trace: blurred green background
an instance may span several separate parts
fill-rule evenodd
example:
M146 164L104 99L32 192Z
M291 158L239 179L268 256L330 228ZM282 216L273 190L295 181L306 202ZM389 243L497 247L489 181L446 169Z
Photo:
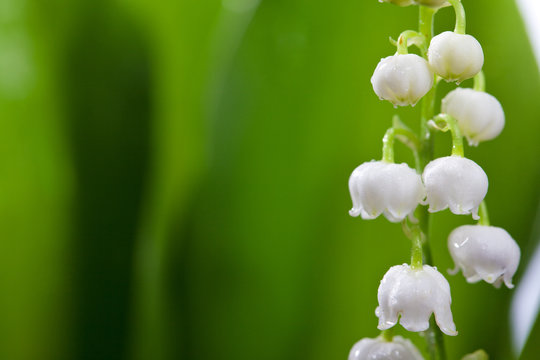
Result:
M409 244L398 225L379 219L369 222L349 217L348 176L360 163L381 157L381 139L396 109L374 96L369 79L379 59L395 52L387 38L417 27L417 7L401 8L371 0L314 1L310 0L0 0L0 360L122 359L145 360L185 359L314 360L345 359L351 346L362 337L377 337L377 284L390 266L409 261ZM540 195L540 76L514 1L465 0L469 30L484 46L487 90L502 102L508 122L501 136L465 153L482 166L490 178L489 203L492 224L506 228L521 245L522 259L516 283L536 245L533 231ZM483 284L470 285L460 276L446 276L452 288L452 308L459 335L446 340L450 360L483 347L495 359L512 359L507 312L512 291ZM434 215L433 257L441 272L453 266L445 245L448 233L455 227L473 220L444 212ZM436 33L453 28L453 12L445 8L436 17ZM419 107L396 110L407 124L418 129ZM540 330L537 326L522 358L537 359ZM449 135L437 134L436 154L442 156L449 154ZM406 147L397 146L397 161L410 161ZM438 94L440 99L453 85L442 85ZM405 334L422 347L419 334Z

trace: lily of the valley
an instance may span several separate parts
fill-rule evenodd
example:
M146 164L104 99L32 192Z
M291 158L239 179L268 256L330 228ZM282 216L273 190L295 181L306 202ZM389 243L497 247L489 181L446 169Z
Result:
M520 250L517 244L507 231L499 227L478 225L464 225L453 230L448 239L448 248L455 264L455 268L452 273L456 273L461 269L467 281L473 283L483 280L499 288L503 281L508 288L513 288L512 278L517 269L520 258Z
M376 68L371 79L374 91L378 95L381 100L387 100L396 106L403 106L414 105L432 88L434 76L426 60L419 56L414 54L398 54L381 59Z
M451 82L455 81L459 83L467 79L474 77L482 68L484 60L483 50L479 42L473 36L464 34L460 34L450 31L446 31L436 36L431 40L428 52L428 57L429 63L435 73L447 81Z
M427 197L425 203L429 205L429 212L435 212L450 208L451 212L455 214L472 214L473 219L479 219L478 213L478 209L486 194L488 189L488 179L483 169L472 160L458 156L448 156L432 160L425 168L422 177L425 186Z
M505 122L505 115L502 106L496 98L487 93L467 88L457 88L446 95L442 102L442 112L450 115L455 118L462 133L467 139L470 145L476 146L480 142L490 140L498 136L504 128Z
M406 164L398 164L381 161L372 161L364 163L355 169L349 179L349 186L353 207L349 212L350 215L356 217L360 215L364 219L374 219L382 213L390 222L400 222L408 215L413 213L419 203L425 196L424 188L420 175Z
M399 322L405 329L415 332L426 331L429 327L429 318L434 314L436 322L442 332L448 335L457 335L456 327L454 323L450 307L451 303L450 287L446 279L433 267L426 265L419 269L415 269L406 264L391 267L381 281L378 291L378 299L379 305L376 310L376 314L379 319L378 329L382 330L389 329Z

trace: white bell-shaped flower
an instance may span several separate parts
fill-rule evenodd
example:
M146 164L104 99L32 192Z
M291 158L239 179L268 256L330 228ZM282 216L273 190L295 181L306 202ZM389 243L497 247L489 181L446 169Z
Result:
M488 189L488 180L487 176L480 166L473 161L469 159L457 156L449 156L436 159L430 162L425 168L422 177L424 183L427 196L425 204L429 204L429 212L436 212L449 208L452 213L460 215L467 214L472 214L473 219L479 220L478 209L486 194Z
M400 336L394 336L391 342L380 337L376 338L363 338L354 345L349 354L348 360L424 360L417 348L413 345L411 341Z
M512 278L517 269L520 258L520 250L517 244L507 231L501 228L492 226L472 225L464 225L453 230L448 239L448 247L455 264L455 268L452 273L457 273L460 268L468 282L473 283L483 280L498 287L504 282L508 288L513 288Z
M386 2L394 4L400 6L408 6L416 3L412 0L379 0L380 3Z
M374 91L380 98L389 101L396 106L401 106L414 105L432 88L434 76L426 60L419 56L414 54L398 54L381 59L376 68L371 79Z
M376 314L379 319L378 329L384 330L394 326L399 321L402 326L409 331L419 332L429 329L429 322L432 312L441 331L448 335L457 335L456 329L450 308L451 302L450 286L444 276L433 267L425 264L422 269L414 269L406 264L391 267L381 281L378 291L378 299L379 305L376 310Z
M455 118L462 133L467 139L470 145L476 146L479 142L493 139L499 135L504 127L505 123L505 115L502 106L496 98L487 93L467 88L457 88L446 95L442 102L442 112L450 115Z
M432 38L428 51L428 59L433 71L447 81L455 81L459 83L465 80L474 77L483 67L484 57L481 45L473 36L464 34L458 34L450 31L446 31Z
M416 2L417 4L436 8L449 5L450 4L446 1L448 0L415 0L415 4Z
M383 213L390 222L400 222L408 215L413 213L417 206L426 197L420 175L406 164L397 164L380 161L370 161L362 164L354 170L349 179L349 188L353 204L353 208L349 211L350 215L356 217L360 215L364 219L373 219Z

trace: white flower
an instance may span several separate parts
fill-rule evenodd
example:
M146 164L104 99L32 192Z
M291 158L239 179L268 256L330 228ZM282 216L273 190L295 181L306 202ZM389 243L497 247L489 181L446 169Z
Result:
M348 360L424 360L417 348L413 345L411 341L400 336L394 336L392 341L387 341L379 337L374 339L370 338L365 338L356 343L351 350L349 354Z
M431 40L428 52L428 57L429 63L436 74L437 74L447 81L455 81L459 83L465 80L473 77L482 69L484 58L482 48L479 42L471 35L459 34L450 31L446 31L436 36Z
M409 331L419 332L429 329L429 320L433 312L435 319L442 332L448 335L457 335L450 307L451 303L450 287L446 279L435 268L425 264L422 269L413 269L406 264L391 267L381 281L378 291L378 299L379 305L376 310L376 314L379 319L378 329L384 330L394 326L399 321L402 326Z
M397 164L380 161L371 161L361 165L354 170L349 179L349 187L354 207L349 211L350 215L356 217L361 215L363 219L373 219L383 213L390 222L400 222L408 215L413 213L419 203L425 196L424 189L420 175L406 164Z
M449 5L450 4L446 1L448 0L415 0L415 3L426 6L431 7L440 7Z
M432 88L434 76L426 60L419 56L414 54L408 54L400 55L398 54L381 59L376 68L371 79L374 91L378 95L380 99L388 100L396 106L414 105Z
M486 194L488 189L488 180L487 176L480 166L473 161L469 159L456 156L449 156L436 159L430 162L425 168L422 177L425 186L427 197L425 203L429 205L429 212L435 212L440 211L449 207L452 213L457 214L472 214L473 219L479 220L478 209Z
M415 3L413 0L379 0L379 2L387 2L392 3L399 6L407 6L411 5Z
M505 123L505 116L501 105L497 99L489 94L471 89L465 88L457 88L449 93L442 101L442 112L450 115L457 120L460 130L466 137L470 145L478 145L479 142L493 139L501 133Z
M490 226L472 225L464 225L453 230L448 239L448 248L456 266L453 272L455 274L461 269L468 282L473 283L483 280L499 288L503 280L508 288L513 288L512 278L518 267L520 256L520 251L519 247L512 237L502 228Z

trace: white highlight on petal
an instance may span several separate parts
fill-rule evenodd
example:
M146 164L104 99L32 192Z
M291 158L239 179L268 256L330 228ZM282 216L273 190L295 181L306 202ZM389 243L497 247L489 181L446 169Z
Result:
M433 312L436 322L443 333L453 336L457 334L450 307L451 303L450 287L446 279L435 268L425 264L422 269L413 269L406 264L391 267L381 281L378 291L378 297L379 305L376 310L376 314L379 319L378 329L384 330L394 326L399 321L402 326L409 331L419 332L429 329L429 320Z
M364 338L362 339L354 345L349 354L348 360L424 360L417 348L413 345L411 341L400 336L394 336L392 341L386 341L381 338Z
M414 105L430 90L433 84L433 74L426 60L419 56L414 54L408 54L400 55L398 54L381 59L376 68L371 79L371 83L376 94L382 99L390 101L392 104L401 106Z
M413 213L419 203L425 196L424 188L419 174L406 164L397 164L380 161L371 161L361 165L354 170L349 179L349 187L353 204L353 208L349 211L350 215L356 217L360 215L364 219L373 219L383 213L390 222L400 222L408 215Z
M508 288L513 288L512 278L516 271L520 260L520 251L519 247L515 241L506 230L498 227L477 225L465 225L457 228L450 233L448 240L448 248L456 266L455 273L461 269L468 282L473 283L483 280L499 288L503 280Z
M466 88L457 88L446 95L442 102L442 112L450 115L456 119L459 127L464 136L468 139L469 144L476 146L479 142L493 139L499 135L503 129L505 124L505 115L502 107L498 100L490 94Z
M429 204L429 212L435 212L450 208L451 212L455 214L472 214L473 219L479 220L478 209L488 190L488 180L487 176L480 166L473 161L469 159L456 156L449 156L436 159L430 162L425 168L422 177L425 187L427 195L426 204Z
M484 60L483 50L479 42L472 35L458 34L451 31L446 31L432 38L427 54L429 62L434 72L447 81L455 81L459 83L467 79L474 77L482 68Z

